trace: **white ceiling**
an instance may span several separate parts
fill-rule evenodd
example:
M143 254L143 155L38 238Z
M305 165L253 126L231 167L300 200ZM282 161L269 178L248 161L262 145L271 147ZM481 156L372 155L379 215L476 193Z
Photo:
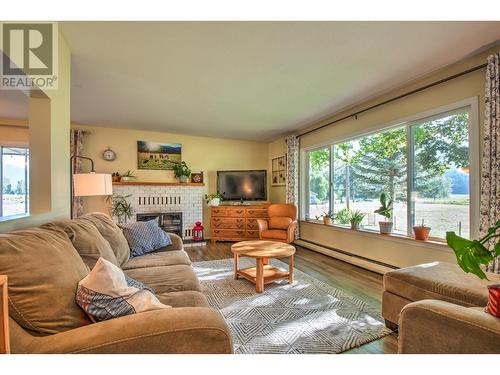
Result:
M488 44L500 39L500 22L64 22L60 26L72 52L72 121L109 127L142 129L198 135L257 140L268 140L308 125L338 110L452 63Z

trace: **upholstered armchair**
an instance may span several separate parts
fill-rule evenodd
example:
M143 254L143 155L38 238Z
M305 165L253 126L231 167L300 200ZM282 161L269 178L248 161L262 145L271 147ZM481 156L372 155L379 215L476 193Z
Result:
M293 242L295 229L297 225L297 208L291 204L273 204L268 207L268 219L258 219L257 221L259 229L259 238L262 240L269 240L289 243Z

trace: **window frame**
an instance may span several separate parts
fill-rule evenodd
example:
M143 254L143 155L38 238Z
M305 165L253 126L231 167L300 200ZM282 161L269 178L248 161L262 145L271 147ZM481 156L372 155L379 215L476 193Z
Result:
M20 216L28 215L29 213L30 181L29 183L30 150L29 146L13 146L6 144L0 144L0 180L1 184L0 193L0 220L6 220ZM25 161L24 178L25 176L24 190L25 190L24 194L25 198L24 207L24 212L7 215L3 215L4 211L3 202L3 184L4 170L3 166L4 150L4 149L8 148L23 149L27 151L24 155Z
M414 217L413 189L414 185L413 177L414 165L414 141L412 133L413 127L424 122L466 109L469 113L468 122L469 154L469 211L470 235L472 239L479 235L479 225L480 187L479 183L480 169L479 124L478 97L476 96L418 113L401 119L371 127L363 131L358 131L351 134L349 136L326 140L318 144L301 149L300 155L302 170L306 172L300 174L300 220L312 220L305 215L309 213L309 152L328 147L330 148L330 199L329 206L332 210L334 165L333 160L334 156L333 151L334 145L354 140L377 133L403 126L406 130L407 150L407 234L403 237L411 237L413 230L412 221ZM443 238L431 237L433 241L444 242ZM361 231L374 232L368 229L361 229ZM401 236L397 233L392 236ZM346 227L335 224L334 226Z

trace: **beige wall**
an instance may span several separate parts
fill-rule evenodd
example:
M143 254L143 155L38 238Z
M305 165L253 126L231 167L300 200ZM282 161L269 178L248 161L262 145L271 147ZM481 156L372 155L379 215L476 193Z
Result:
M44 191L43 196L38 196L33 204L45 202L50 202L48 208L42 213L32 213L28 217L0 222L0 232L37 225L54 219L69 217L69 143L70 115L71 53L63 37L59 33L58 60L59 71L58 76L58 89L45 91L46 98L50 100L50 112L49 125L46 131L50 132L47 137L41 139L30 137L30 148L37 150L32 156L31 164L42 163L47 166L48 173L39 180L33 178L30 185L35 187L39 183L49 187Z
M84 138L84 146L83 155L94 159L96 172L117 172L122 173L130 169L134 171L139 181L176 181L172 171L144 170L137 170L137 140L182 144L182 158L194 172L204 171L205 193L216 193L216 170L256 169L268 169L268 147L267 143L203 137L139 130L107 128L93 126L73 125L75 127L89 131ZM102 198L93 197L85 199L84 206L85 211L106 211L106 206ZM102 160L102 153L109 146L118 154L115 161L110 162ZM204 213L203 223L209 231L209 220L208 209L204 204Z
M388 124L403 118L473 97L478 97L479 103L479 119L478 123L481 128L484 118L484 91L485 69L477 71L367 112L358 116L338 123L300 138L301 149L306 148L329 141L337 141L362 132L379 125ZM351 252L357 255L400 267L439 260L443 261L456 262L453 253L444 246L433 247L428 245L424 246L408 240L394 241L389 241L381 235L361 233L338 228L330 227L308 223L301 223L301 238L317 243ZM414 82L402 88L356 106L316 124L312 124L310 128L314 128L351 113L451 75L484 63L489 54L499 51L498 47L467 59L434 74Z
M272 158L282 156L286 154L286 145L285 138L281 138L268 144L268 169L269 179L273 178L272 177L271 171L272 169ZM286 199L285 194L285 186L270 186L270 195L269 200L273 203L285 203Z
M29 145L29 130L27 125L24 126L20 125L14 125L10 124L10 121L0 119L0 144L4 146L12 146L25 147Z

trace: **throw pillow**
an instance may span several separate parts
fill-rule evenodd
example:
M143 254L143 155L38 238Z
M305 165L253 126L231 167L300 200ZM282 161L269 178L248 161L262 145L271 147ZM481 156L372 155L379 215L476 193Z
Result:
M101 321L141 312L170 308L172 306L165 305L160 302L150 289L143 284L133 279L126 276L121 269L110 262L101 257L96 263L94 267L90 273L78 283L76 298L77 304L85 311L92 321Z
M128 242L131 252L131 257L140 256L158 249L172 244L170 237L164 230L159 227L156 219L154 219L149 221L124 224L121 226L123 230L124 235Z

